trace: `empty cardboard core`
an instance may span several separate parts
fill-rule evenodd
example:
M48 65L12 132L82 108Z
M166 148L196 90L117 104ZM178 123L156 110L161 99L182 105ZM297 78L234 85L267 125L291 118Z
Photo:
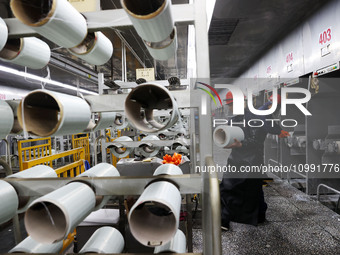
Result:
M79 45L75 47L68 49L72 52L76 54L81 55L87 54L92 50L95 45L96 41L96 37L95 33L91 32L93 33L88 33L86 37L83 42Z
M170 120L170 119L165 123L160 123L155 120L153 116L153 110L171 109L173 107L172 100L167 92L163 89L154 85L140 85L130 92L126 99L125 104L125 111L128 118L131 123L138 129L145 132L154 132L156 128L160 129L166 125ZM155 128L151 128L151 126Z
M141 145L140 148L141 148L145 151L143 152L150 153L151 153L155 151L155 147L153 145L149 145L143 144L145 145Z
M8 39L7 43L6 44L2 50L0 52L0 58L6 59L7 60L11 60L18 56L22 47L22 43L23 43L22 39Z
M56 99L48 94L41 92L36 92L28 95L24 100L24 116L22 116L22 109L21 111L22 104L20 107L18 113L19 120L22 125L23 119L24 118L26 130L34 134L45 137L53 134L59 128L62 112Z
M223 146L225 143L227 139L227 136L224 130L220 129L218 130L214 133L215 142L221 146Z
M25 24L31 26L38 26L42 25L47 22L49 17L51 17L56 6L56 1L52 0L43 0L45 1L37 0L11 0L11 8L15 16L21 21Z
M67 228L67 221L65 216L62 210L56 205L52 203L48 202L38 202L30 207L26 212L25 217L25 226L28 233L32 238L38 242L43 243L51 243L62 240L66 234Z
M123 4L128 11L132 14L140 16L146 16L152 14L156 12L160 10L158 9L163 9L165 4L166 0L142 0L144 1L136 0L123 0Z
M169 241L177 230L176 227L176 219L173 213L169 207L164 204L158 202L150 201L146 201L138 206L131 214L129 223L130 225L131 231L136 239L143 244L149 246L156 246L161 245Z
M123 124L123 119L122 115L117 114L115 120L114 121L115 125L120 126L124 125Z

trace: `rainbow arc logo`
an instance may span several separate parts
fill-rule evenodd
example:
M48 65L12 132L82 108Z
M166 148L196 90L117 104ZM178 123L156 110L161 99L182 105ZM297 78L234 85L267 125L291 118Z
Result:
M211 86L205 83L201 82L197 82L197 83L207 87L208 88L216 95L221 105L222 106L223 106L222 101L219 95L215 89ZM196 88L200 89L205 92L211 97L217 107L217 103L215 99L215 98L209 90L202 88L198 87Z

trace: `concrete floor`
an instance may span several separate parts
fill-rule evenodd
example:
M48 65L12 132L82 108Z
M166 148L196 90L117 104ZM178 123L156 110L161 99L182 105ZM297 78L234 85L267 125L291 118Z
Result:
M275 179L266 187L264 187L265 198L268 204L267 221L257 227L231 222L231 230L222 232L222 246L223 254L233 255L264 254L272 254L276 255L285 254L304 255L318 254L322 255L335 254L340 254L340 216L321 204L293 187L286 182L279 179ZM202 230L198 229L194 229L194 252L202 252Z

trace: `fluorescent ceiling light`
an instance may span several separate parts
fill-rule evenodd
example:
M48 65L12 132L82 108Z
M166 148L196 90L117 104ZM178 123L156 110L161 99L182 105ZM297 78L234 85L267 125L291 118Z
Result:
M75 91L78 91L82 93L90 94L94 95L98 95L98 93L91 91L79 88L66 84L56 81L45 78L43 78L39 76L14 69L3 66L0 65L0 71L1 71L13 74L19 76L35 80L40 81L44 83L53 85L68 89Z

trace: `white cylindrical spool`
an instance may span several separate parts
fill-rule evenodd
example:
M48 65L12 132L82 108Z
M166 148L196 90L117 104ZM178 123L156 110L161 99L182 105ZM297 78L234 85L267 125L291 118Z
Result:
M11 108L14 116L14 121L13 126L11 132L11 134L21 134L23 130L18 120L18 108L20 104L21 100L8 100L6 101Z
M149 42L145 41L144 42L150 54L154 59L158 60L163 61L167 60L175 55L176 52L178 47L177 36L177 32L176 28L174 28L172 33L168 36L168 38L160 43Z
M146 187L144 191L137 201L131 209L128 218L131 232L136 239L143 245L152 247L162 245L170 241L173 237L178 229L181 203L181 196L177 187L172 183L165 181L159 181L152 183Z
M152 133L167 129L171 127L178 121L179 115L179 111L177 105L177 103L171 93L164 87L160 85L156 84L149 83L145 83L138 86L131 91L127 97L125 103L125 112L128 119L130 123L140 130L148 133ZM154 119L153 115L153 111L157 109L157 110L164 109L171 109L171 112L169 120L165 124L161 124ZM146 112L143 116L142 112Z
M20 125L23 126L23 120L24 118L26 130L41 137L67 135L79 133L83 132L87 127L90 121L91 115L91 111L87 102L81 98L56 92L45 90L35 90L27 95L21 103L18 112ZM24 107L24 115L22 115L22 107Z
M47 254L52 253L56 254L60 252L63 246L63 241L58 242L51 244L45 244L36 242L36 241L29 236L8 252L11 253L45 253Z
M155 247L154 254L165 253L186 253L186 237L182 231L178 229L175 235L170 242L167 243L161 246Z
M235 126L230 126L222 125L215 128L213 135L213 140L214 142L218 147L225 148L229 146L235 142L234 139L236 139L240 142L244 140L244 134L243 130L239 127Z
M132 152L133 148L125 147L123 146L125 145L120 145L119 142L132 141L133 141L130 137L126 136L122 136L114 140L114 142L116 142L119 144L112 145L107 148L110 148L113 155L118 158L123 158L127 156Z
M141 154L145 157L152 157L156 156L159 152L160 148L159 146L155 146L152 142L153 141L159 141L159 138L155 135L148 135L142 139L142 144L139 146L139 150Z
M93 131L96 131L104 129L111 127L116 119L116 113L114 112L100 112L102 113L98 113L98 120L95 127L91 130Z
M39 165L19 172L8 176L5 178L57 178L58 176L55 171L55 170L48 166L43 165ZM38 197L26 196L19 196L19 203L17 213L21 213L27 210L28 206Z
M174 23L171 12L171 0L145 0L141 2L137 0L121 0L121 4L127 13L131 21L139 36L144 40L150 42L159 42L165 40L170 34L174 27Z
M0 180L0 199L1 203L0 218L0 224L4 223L11 219L16 213L18 206L19 203L17 193L15 189L8 183L4 181Z
M113 47L111 41L101 32L92 32L94 33L89 33L83 42L77 46L72 48L68 49L72 54L82 59L91 64L96 65L102 65L109 61L112 55L113 51Z
M114 129L118 130L122 130L128 127L129 123L125 115L118 113L117 112L116 117L112 126Z
M162 175L182 175L183 173L181 169L177 166L173 164L164 164L160 166L155 170L155 171L153 175L155 176Z
M6 43L8 38L8 29L6 24L3 19L0 18L0 51L2 50Z
M0 127L0 139L4 139L9 134L13 127L14 121L14 115L12 109L5 100L0 100L0 114L1 118Z
M23 23L29 26L41 35L60 46L67 48L71 48L80 44L85 38L87 34L87 26L85 18L66 0L57 0L43 1L43 2L35 0L11 0L11 9L15 16Z
M102 227L98 229L97 229L87 242L85 244L79 253L96 253L111 254L122 253L123 250L125 245L124 239L122 235L117 229L110 227Z
M49 47L46 43L41 40L34 37L25 37L27 38L9 39L4 47L0 52L0 59L4 61L19 65L28 67L34 69L40 69L46 66L50 60L51 51Z
M25 214L25 225L27 233L35 240L42 243L54 243L62 240L84 219L91 213L95 205L95 195L93 190L86 184L78 182L72 182L44 196L37 199L30 205Z
M79 175L76 177L111 177L120 176L119 172L118 171L113 165L106 163L100 163ZM102 208L108 201L111 197L112 196L102 196L96 195L96 204L94 210L98 210ZM95 186L96 190L101 188Z

